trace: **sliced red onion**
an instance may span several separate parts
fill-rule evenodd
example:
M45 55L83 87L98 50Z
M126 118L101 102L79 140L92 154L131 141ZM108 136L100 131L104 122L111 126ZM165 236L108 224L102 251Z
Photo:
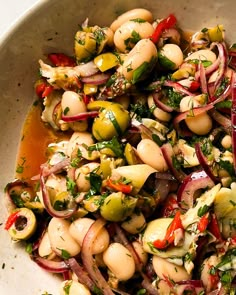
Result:
M206 173L203 169L202 171L197 171L193 172L187 176L186 177L183 181L178 190L177 195L177 199L181 207L187 209L193 207L194 201L194 193L199 189L210 188L214 186L214 182L212 180Z
M5 188L4 190L5 192L4 197L4 201L5 207L6 207L8 212L11 213L16 207L16 206L11 198L10 194L10 190L15 187L19 186L24 187L28 187L28 184L25 182L19 179L15 179L14 181L8 183Z
M161 148L163 155L170 171L174 176L177 181L182 182L186 176L186 174L181 170L176 169L173 164L173 157L175 156L174 153L173 149L170 143L165 143Z
M169 80L166 80L163 85L169 87L173 87L175 91L180 93L183 94L190 96L195 96L195 94L189 91L184 87L180 84L180 83Z
M160 99L160 93L154 93L153 96L153 100L156 106L160 108L161 109L166 112L171 112L175 110L171 107L163 103Z
M206 159L201 149L200 144L199 142L195 144L195 149L196 155L201 166L206 173L212 180L212 181L216 183L217 181L218 183L218 181L217 177L215 177L209 165L208 164Z
M161 38L166 39L170 39L172 44L173 43L174 43L178 45L180 44L180 39L181 37L179 31L175 28L169 28L171 29L167 29L162 32Z
M155 190L158 191L158 195L159 199L161 202L165 200L170 191L170 181L165 179L158 179L160 180L156 180L155 186Z
M75 212L77 208L76 202L73 200L70 201L70 204L68 204L68 208L64 210L59 211L54 209L51 203L50 197L45 183L45 179L43 171L44 169L41 170L40 179L40 184L42 193L43 201L45 208L49 215L53 216L51 217L64 218L68 218L72 216Z
M210 66L206 67L205 72L206 76L209 76L210 75L218 69L220 62L220 58L218 55L218 57ZM196 71L195 76L195 80L198 81L200 77L200 71L198 71L200 70Z
M42 164L40 168L41 168L41 174L42 172L44 177L48 177L49 175L58 173L60 172L68 166L69 166L70 162L70 159L68 158L64 158L64 159L53 166L49 167L47 163ZM40 174L39 174L32 177L31 180L40 180Z
M199 65L200 79L202 93L207 94L208 94L208 90L206 76L205 69L202 63L200 61Z
M66 265L68 265L68 266L76 275L77 276L80 283L85 285L93 292L96 287L96 286L93 282L91 278L90 278L88 274L84 269L84 268L80 266L80 265L76 260L75 258L69 258L69 259L65 261Z
M155 178L158 179L163 180L174 181L176 180L173 175L167 172L156 172L155 174Z
M95 85L100 85L105 84L110 77L110 75L105 73L100 73L90 76L81 78L81 80L83 83Z
M98 288L102 291L104 295L114 295L114 294L110 287L102 275L93 257L92 250L93 244L98 234L107 222L104 219L100 218L95 221L90 227L84 238L81 251L81 255L83 263L83 264L89 275Z
M220 125L222 126L227 133L231 133L232 127L232 123L230 119L220 113L215 109L213 109L209 111L209 115Z
M88 77L93 75L97 73L99 70L93 61L90 61L90 62L82 64L79 65L73 68L75 72L76 72L78 76L84 77Z
M89 119L90 118L94 118L98 116L99 112L97 111L92 111L90 112L86 112L80 113L76 115L70 116L62 114L62 117L61 117L63 121L68 122L75 122Z
M196 191L200 189L211 188L215 185L211 178L208 176L204 170L200 170L202 171L196 171L186 176L179 188L177 194L177 199L181 208L188 209L193 207L194 203L194 195Z
M63 261L56 261L48 260L48 259L37 256L38 257L33 257L33 259L38 265L44 269L49 272L56 273L63 273L67 271L68 271L69 268L67 264Z
M226 47L224 43L217 43L219 42L215 43L217 47L219 52L219 56L220 62L218 70L218 75L214 85L216 91L219 86L225 74L227 67L227 52Z
M233 74L232 85L232 106L231 113L232 131L232 149L234 164L234 169L236 173L236 73Z

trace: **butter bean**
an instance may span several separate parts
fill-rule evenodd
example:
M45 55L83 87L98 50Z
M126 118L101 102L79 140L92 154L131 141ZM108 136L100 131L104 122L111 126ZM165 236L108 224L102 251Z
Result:
M151 12L145 9L141 8L137 8L128 11L122 14L114 21L112 23L110 26L110 27L114 32L124 23L132 19L137 19L139 18L147 21L151 23L153 22L153 16Z

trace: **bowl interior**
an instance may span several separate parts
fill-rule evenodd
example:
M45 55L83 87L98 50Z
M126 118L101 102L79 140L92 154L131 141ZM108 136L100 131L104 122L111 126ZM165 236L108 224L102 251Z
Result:
M123 12L136 7L141 7L151 10L156 18L166 17L170 13L174 13L178 20L180 27L186 30L198 30L208 26L214 26L218 24L224 24L227 39L231 44L236 37L236 31L232 29L236 26L236 20L234 13L236 6L236 1L202 0L195 1L185 0L168 0L164 1L158 0L153 1L147 0L94 0L89 2L81 0L49 0L44 0L37 4L28 11L1 40L0 47L0 62L1 66L0 85L1 92L0 111L1 124L0 135L0 148L1 170L0 189L2 195L5 184L14 178L15 161L22 125L28 109L35 99L33 85L38 76L38 60L50 52L62 52L73 55L73 39L79 25L88 17L91 24L109 25L114 18ZM16 286L19 294L41 294L45 291L54 294L58 293L58 281L40 269L30 260L21 247L12 244L7 233L3 229L0 233L1 246L0 265L4 265L0 272L0 294L15 294ZM4 223L6 215L1 203L0 223ZM32 150L32 153L38 152Z

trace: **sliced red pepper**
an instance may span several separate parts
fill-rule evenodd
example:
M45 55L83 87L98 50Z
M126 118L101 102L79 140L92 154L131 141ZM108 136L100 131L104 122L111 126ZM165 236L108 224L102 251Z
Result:
M209 213L207 213L203 215L200 220L197 227L200 232L204 232L206 229L209 223Z
M215 215L216 214L212 214L210 222L208 228L211 233L215 236L217 240L222 241L222 238L221 233L219 227L218 221Z
M177 21L175 16L172 14L171 13L168 17L160 21L157 26L154 32L150 38L152 42L156 44L159 40L164 30L169 29L175 25Z
M163 204L162 210L162 214L160 214L164 217L167 217L174 216L176 212L176 211L180 209L178 204L177 197L176 195L172 194L170 194L167 198Z
M13 224L14 224L17 219L19 215L19 211L14 211L16 212L11 213L8 217L7 221L6 221L4 229L7 230L9 230Z
M128 184L125 184L121 182L117 182L110 180L112 179L107 179L105 184L106 186L107 187L113 190L125 193L126 194L127 194L131 193L132 189L132 185Z
M45 80L41 79L37 81L35 87L35 91L36 93L39 98L43 98L47 96L52 92L54 88L49 84Z
M198 90L200 86L200 83L197 81L192 81L190 86L188 90L191 92L194 92Z
M182 212L178 211L175 216L173 220L167 229L165 237L163 240L157 240L153 242L154 247L155 247L158 249L163 249L174 243L175 236L174 233L177 229L183 229L183 227L181 219L181 213Z
M64 67L69 66L67 67L72 67L76 66L76 62L73 58L66 55L62 53L52 53L47 55L49 59L53 64L55 66L60 66Z

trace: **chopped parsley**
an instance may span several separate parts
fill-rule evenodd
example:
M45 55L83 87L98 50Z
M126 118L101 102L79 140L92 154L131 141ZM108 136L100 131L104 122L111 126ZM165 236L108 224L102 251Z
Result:
M168 105L173 108L176 109L178 109L180 106L180 101L182 100L183 96L179 93L175 91L171 88L168 88L166 91L167 96L168 100L167 101L167 105Z
M199 208L197 214L200 218L201 217L206 213L208 212L209 208L209 206L205 204L204 206Z
M113 137L110 141L105 141L99 142L95 144L88 147L88 151L92 152L93 151L99 151L106 148L111 149L117 157L123 157L124 155L124 148L122 144L118 141L117 137Z
M70 110L70 108L68 107L66 107L63 112L64 115L68 115L67 114Z
M139 121L142 121L142 118L150 118L152 117L152 113L147 104L143 104L139 102L140 103L132 104L130 106L130 112L134 114L135 114L135 118Z
M138 32L137 34L137 32L133 30L131 34L131 37L126 39L124 42L127 50L128 50L132 49L133 45L135 45L139 40L140 42L141 38L139 34Z

